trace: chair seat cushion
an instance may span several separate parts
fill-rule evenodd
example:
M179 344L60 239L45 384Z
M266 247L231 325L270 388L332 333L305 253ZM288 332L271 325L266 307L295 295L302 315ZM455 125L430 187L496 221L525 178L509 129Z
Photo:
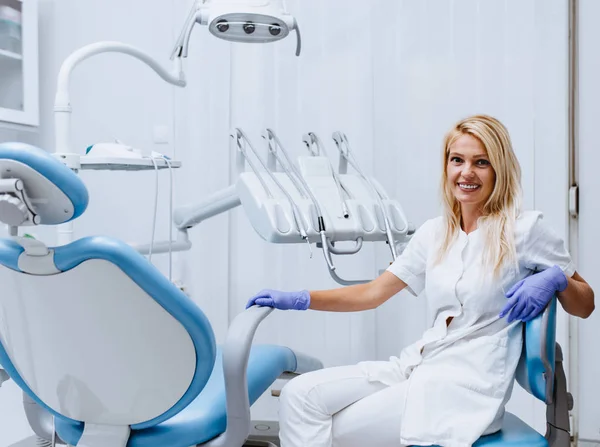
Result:
M170 419L152 427L140 430L132 430L127 447L187 447L205 442L223 433L226 428L226 401L221 349L218 349L214 368L206 386L194 401L178 414ZM283 346L267 345L254 345L251 350L247 372L248 389L250 404L254 403L282 373L296 371L296 357L292 350ZM70 444L76 446L83 433L83 423L75 424L56 418L56 430L61 439Z
M474 447L548 447L548 442L542 435L511 413L505 413L502 428L499 432L481 437L472 445Z
M504 417L502 428L499 432L489 435L481 437L474 445L474 447L515 447L519 446L538 447L548 447L548 442L542 435L511 413L506 413Z

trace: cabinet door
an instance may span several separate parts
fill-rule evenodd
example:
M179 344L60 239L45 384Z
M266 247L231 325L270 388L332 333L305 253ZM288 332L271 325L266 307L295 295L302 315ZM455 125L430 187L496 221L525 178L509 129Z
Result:
M0 121L35 126L39 125L39 92L38 69L38 15L37 0L0 0Z

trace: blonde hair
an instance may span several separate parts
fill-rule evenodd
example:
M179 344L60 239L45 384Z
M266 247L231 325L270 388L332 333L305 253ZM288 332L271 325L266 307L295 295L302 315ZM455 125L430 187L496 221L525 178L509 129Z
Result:
M495 118L484 115L474 115L458 122L445 136L443 147L443 171L441 183L441 190L444 209L445 234L438 253L438 262L444 258L448 248L458 235L462 220L460 203L456 199L448 182L447 168L450 148L459 137L469 135L480 141L486 151L491 165L495 172L495 182L493 190L483 207L482 214L478 221L478 228L484 233L485 245L483 256L483 263L497 276L505 262L517 263L514 235L514 224L520 210L521 200L521 169L513 150L509 134L505 126Z

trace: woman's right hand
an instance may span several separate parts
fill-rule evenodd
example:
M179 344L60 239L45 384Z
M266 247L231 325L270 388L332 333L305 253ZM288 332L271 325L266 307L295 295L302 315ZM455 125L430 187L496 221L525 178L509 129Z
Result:
M287 292L270 289L264 289L250 299L247 304L246 309L254 305L273 307L282 310L305 310L309 307L311 299L308 290L304 290L292 292Z

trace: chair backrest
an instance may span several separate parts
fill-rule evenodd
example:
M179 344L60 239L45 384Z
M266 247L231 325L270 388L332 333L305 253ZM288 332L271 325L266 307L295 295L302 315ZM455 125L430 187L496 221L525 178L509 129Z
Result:
M554 298L540 315L523 325L523 348L516 374L517 381L523 388L536 397L547 404L552 404L555 371L556 351L556 318L557 304Z
M194 303L133 248L117 240L104 237L89 237L61 247L48 248L36 241L22 238L0 239L0 362L16 383L37 402L59 418L101 425L129 425L135 430L160 423L185 408L203 389L213 369L216 353L214 334L206 317ZM31 176L42 176L52 184L61 186L61 201L72 200L72 208L81 214L87 204L77 203L77 196L63 185L70 185L81 192L83 184L73 172L41 150L29 147L18 147L28 154L18 160L0 144L0 169L7 158L13 176L15 163ZM48 202L45 209L56 213ZM23 179L24 187L28 189L28 179Z

